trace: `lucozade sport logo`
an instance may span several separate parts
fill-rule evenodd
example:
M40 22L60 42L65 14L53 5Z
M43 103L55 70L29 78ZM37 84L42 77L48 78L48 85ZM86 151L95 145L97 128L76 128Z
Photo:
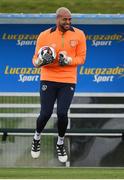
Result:
M13 41L11 40L16 41L16 45L21 46L27 46L36 45L36 41L38 37L38 35L36 34L13 34L3 33L2 36L2 40L4 40Z
M79 73L81 75L92 75L93 77L93 82L99 83L104 82L113 82L115 80L115 76L116 78L120 78L124 77L124 65L119 66L107 68L103 67L101 68L96 67L90 68L86 68L83 66L81 66Z
M18 81L24 83L24 82L37 81L39 80L40 68L37 68L33 67L35 68L20 67L9 67L8 64L5 68L4 73L6 75L18 75Z
M100 46L111 46L113 41L118 41L119 42L124 41L124 34L123 33L119 34L115 34L117 33L113 34L100 34L90 35L86 35L86 39L92 41L91 46L97 47Z

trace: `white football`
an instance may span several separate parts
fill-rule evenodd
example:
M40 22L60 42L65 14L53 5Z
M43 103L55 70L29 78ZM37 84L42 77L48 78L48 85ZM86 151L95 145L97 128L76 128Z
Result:
M45 46L43 46L43 47L39 49L38 54L38 56L41 60L43 56L47 53L51 54L54 59L56 58L56 53L53 47Z

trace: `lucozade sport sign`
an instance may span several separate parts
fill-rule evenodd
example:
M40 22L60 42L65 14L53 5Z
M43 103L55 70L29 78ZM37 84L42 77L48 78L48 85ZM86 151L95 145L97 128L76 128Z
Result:
M124 92L124 57L123 53L124 49L124 25L86 25L76 24L73 26L80 28L85 32L87 41L87 51L86 64L78 66L78 82L76 88L76 92ZM37 38L40 32L54 25L42 24L0 24L0 60L1 64L0 69L0 92L39 92L39 79L40 69L33 67L32 62L32 57L34 53Z

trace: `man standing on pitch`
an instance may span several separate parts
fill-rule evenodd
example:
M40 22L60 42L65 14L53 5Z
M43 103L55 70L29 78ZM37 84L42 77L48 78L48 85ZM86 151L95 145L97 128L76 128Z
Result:
M41 68L40 87L40 95L42 107L40 113L39 117L37 119L36 128L32 144L31 154L33 158L38 158L40 154L40 145L41 133L52 114L55 101L57 101L57 114L58 122L57 120L58 132L58 138L56 146L57 155L60 162L66 162L68 158L66 151L64 147L64 139L68 123L68 115L67 115L74 93L75 89L75 85L77 81L77 66L85 63L86 51L86 39L83 31L71 26L71 14L70 10L64 7L60 7L56 12L56 27L53 27L41 32L37 40L35 52L33 59L33 63L35 67Z

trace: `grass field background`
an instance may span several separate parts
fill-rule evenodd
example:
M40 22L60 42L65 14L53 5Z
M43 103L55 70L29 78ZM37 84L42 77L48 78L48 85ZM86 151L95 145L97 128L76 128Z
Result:
M10 169L6 168L8 169L0 169L0 179L5 179L9 178L10 179L43 179L123 179L124 177L124 169L122 168L114 169L116 168L111 169L113 168L106 169L108 168L41 168L35 169L37 168L32 169L28 168L25 169L21 168L17 169L13 168L14 169Z
M105 1L99 0L58 0L52 0L54 1L46 0L26 0L28 1L22 0L0 0L0 13L55 13L56 9L61 6L65 6L70 9L73 13L101 13L105 14L118 13L124 13L124 0L103 0Z

